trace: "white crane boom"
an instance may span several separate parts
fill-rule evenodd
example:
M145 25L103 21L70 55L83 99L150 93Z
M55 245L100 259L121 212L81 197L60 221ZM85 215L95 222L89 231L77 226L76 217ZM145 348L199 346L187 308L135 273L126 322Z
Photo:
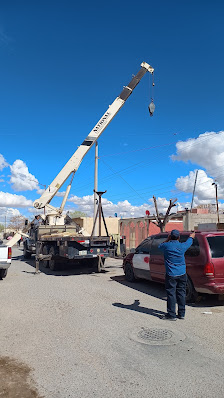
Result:
M63 204L58 210L49 204L52 199L67 179L71 174L76 172L79 167L81 163L83 158L87 153L124 104L125 102L147 71L152 74L154 70L150 65L145 62L141 63L141 68L137 75L133 77L131 81L128 85L124 87L121 93L114 101L110 106L83 142L62 169L53 181L45 191L39 199L35 200L33 204L35 208L40 209L46 207L50 213L55 212L55 210L59 217L63 210L65 199L63 200ZM65 194L66 200L67 198L71 187L71 183L67 189Z

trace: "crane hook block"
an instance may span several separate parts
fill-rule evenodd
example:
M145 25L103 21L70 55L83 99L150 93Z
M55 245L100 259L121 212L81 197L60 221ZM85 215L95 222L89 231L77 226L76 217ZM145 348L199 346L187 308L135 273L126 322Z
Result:
M153 116L155 109L155 105L153 101L149 104L148 110L149 109L150 116Z

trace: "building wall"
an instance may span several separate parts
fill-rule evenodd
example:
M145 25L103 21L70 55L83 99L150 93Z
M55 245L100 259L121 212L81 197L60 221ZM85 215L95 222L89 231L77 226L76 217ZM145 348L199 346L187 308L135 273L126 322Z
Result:
M188 231L195 230L193 229L199 225L197 224L201 224L206 223L206 224L213 223L217 223L217 214L208 213L208 214L193 213L187 212L187 213L183 215L183 222L184 230ZM222 214L219 215L220 223L223 223L224 221L224 215Z
M126 237L126 249L128 253L132 248L136 248L143 240L149 236L156 234L160 232L160 228L153 221L146 218L133 218L129 219L121 219L119 225L120 223L120 235ZM181 231L183 230L183 224L182 220L172 220L166 224L165 230L168 232L173 229L177 229Z
M105 217L105 220L107 227L109 235L116 234L120 233L119 232L119 222L120 218L113 217ZM93 218L89 217L82 217L73 219L80 227L82 227L90 234L92 233L93 225ZM101 235L104 236L106 235L105 226L104 228L103 218L101 221Z

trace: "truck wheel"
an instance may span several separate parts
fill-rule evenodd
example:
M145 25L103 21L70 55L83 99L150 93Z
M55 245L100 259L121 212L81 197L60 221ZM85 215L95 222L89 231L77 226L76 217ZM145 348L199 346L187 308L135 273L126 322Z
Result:
M7 273L8 270L6 269L0 269L0 279L2 279L6 277Z
M93 260L95 260L94 267L95 271L99 273L102 271L102 267L103 267L105 262L105 258L102 258L101 256L101 263L99 262L99 258L97 256L97 258Z
M57 266L55 261L56 260L52 259L50 260L49 261L49 267L51 271L55 271L57 270ZM54 246L51 246L49 250L49 254L53 256L56 254Z
M195 301L197 297L197 292L196 292L193 284L189 276L187 275L186 292L186 302L195 302Z
M125 279L130 282L134 282L136 279L134 275L134 272L132 267L130 263L126 263L125 266L124 271L125 275Z
M43 267L45 268L49 268L49 260L42 260ZM42 250L43 255L48 255L48 247L49 246L45 245Z
M86 263L89 267L93 268L93 271L97 272L101 272L101 267L100 269L99 264L98 257L95 258L87 259Z
M31 258L31 253L27 251L27 247L28 246L24 245L24 250L23 255L25 259L27 259Z

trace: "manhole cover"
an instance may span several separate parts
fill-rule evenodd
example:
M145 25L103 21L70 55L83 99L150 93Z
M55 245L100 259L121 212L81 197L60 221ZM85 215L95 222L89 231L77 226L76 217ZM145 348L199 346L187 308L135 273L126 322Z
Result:
M143 327L136 329L130 333L130 337L131 339L144 344L159 345L171 345L176 344L184 340L186 336L185 337L184 333L176 330L174 331L166 329L158 328L154 328Z
M172 338L173 334L173 332L169 330L165 329L153 329L143 328L139 331L138 336L138 337L144 340L155 341L163 341Z

